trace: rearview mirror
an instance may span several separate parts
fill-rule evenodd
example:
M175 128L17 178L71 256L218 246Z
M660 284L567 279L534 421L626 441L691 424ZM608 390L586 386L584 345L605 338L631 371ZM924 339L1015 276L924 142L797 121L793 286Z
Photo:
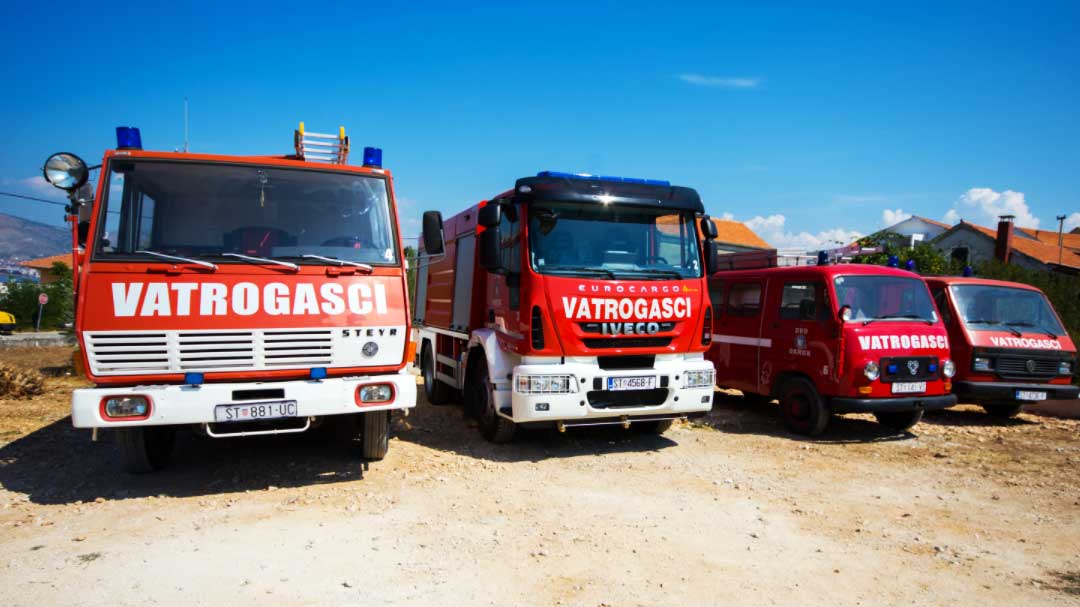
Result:
M703 236L708 240L715 240L718 236L718 231L716 225L709 216L704 216L700 221L700 225Z
M444 253L444 244L443 223L440 211L428 211L423 214L422 224L423 226L423 242L426 255L440 255Z
M713 240L707 240L704 245L705 263L706 275L710 276L718 271L719 261L719 245ZM713 225L710 220L710 225Z
M52 155L47 159L43 168L44 179L53 186L71 193L79 188L87 182L89 173L88 165L78 156L70 153L57 153Z
M506 268L503 268L501 262L501 232L498 225L486 228L479 236L480 240L480 266L490 273L499 274L506 274Z
M488 228L492 228L498 226L501 221L501 216L502 208L500 204L492 202L488 202L485 206L480 209L478 215L478 221L479 225Z

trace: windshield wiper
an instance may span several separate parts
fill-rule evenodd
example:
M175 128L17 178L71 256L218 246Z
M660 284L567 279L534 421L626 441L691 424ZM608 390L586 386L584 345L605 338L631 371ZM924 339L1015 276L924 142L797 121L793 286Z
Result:
M276 259L251 256L235 253L221 253L220 256L225 257L235 258L254 263L267 263L285 267L286 267L294 271L299 271L299 266L293 263L282 261Z
M309 259L313 259L326 262L336 263L340 266L344 266L346 265L354 267L369 273L373 273L373 267L367 264L331 257L313 254L303 254L300 258Z
M1046 329L1034 324L1024 321L1026 322L1014 322L1006 323L1007 326L1012 327L1023 327L1036 328L1040 332L1045 334L1055 339L1059 337L1058 335ZM1017 336L1023 335L1022 333L1018 333Z
M630 270L630 272L636 272L648 275L661 276L668 277L676 279L680 279L684 278L682 274L674 270L670 270L647 268L646 269Z
M869 325L871 323L878 320L901 319L921 320L925 322L929 325L932 325L934 321L922 317L914 314L890 314L886 315L882 315L873 317L864 321L863 326Z
M166 254L148 250L136 250L135 254L145 254L164 259L189 263L208 268L217 271L217 265L212 263L185 257Z
M604 275L613 280L616 279L615 274L610 270L602 268L575 266L558 266L551 268L546 268L546 272L550 273L557 272L587 272Z
M1004 324L1000 321L989 319L975 319L964 321L968 324L982 324L992 326L999 326ZM1007 330L1017 337L1021 337L1022 332L1006 324L1006 330Z

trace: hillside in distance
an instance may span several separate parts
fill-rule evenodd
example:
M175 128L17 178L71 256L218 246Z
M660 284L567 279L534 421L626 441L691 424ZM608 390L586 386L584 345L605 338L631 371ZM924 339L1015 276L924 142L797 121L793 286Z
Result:
M71 233L60 227L52 226L6 214L0 213L0 259L26 260L63 253L71 250Z

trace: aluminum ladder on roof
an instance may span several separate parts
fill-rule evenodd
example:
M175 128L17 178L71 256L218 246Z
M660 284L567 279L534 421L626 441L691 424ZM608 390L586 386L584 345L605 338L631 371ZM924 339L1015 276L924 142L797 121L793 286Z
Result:
M319 161L334 164L346 164L349 150L349 138L346 136L344 126L339 127L339 133L336 135L310 132L306 131L304 123L300 122L299 127L294 133L294 143L297 155L301 160L310 161Z

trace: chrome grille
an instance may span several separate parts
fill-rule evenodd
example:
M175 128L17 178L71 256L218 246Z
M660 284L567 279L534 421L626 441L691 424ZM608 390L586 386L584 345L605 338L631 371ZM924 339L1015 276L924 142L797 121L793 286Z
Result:
M332 361L333 348L331 330L277 330L264 332L263 345L265 364L272 367L291 366L307 366L330 365Z
M95 371L104 374L151 372L158 371L169 366L168 334L164 332L159 333L122 333L90 334L86 341L88 356Z

